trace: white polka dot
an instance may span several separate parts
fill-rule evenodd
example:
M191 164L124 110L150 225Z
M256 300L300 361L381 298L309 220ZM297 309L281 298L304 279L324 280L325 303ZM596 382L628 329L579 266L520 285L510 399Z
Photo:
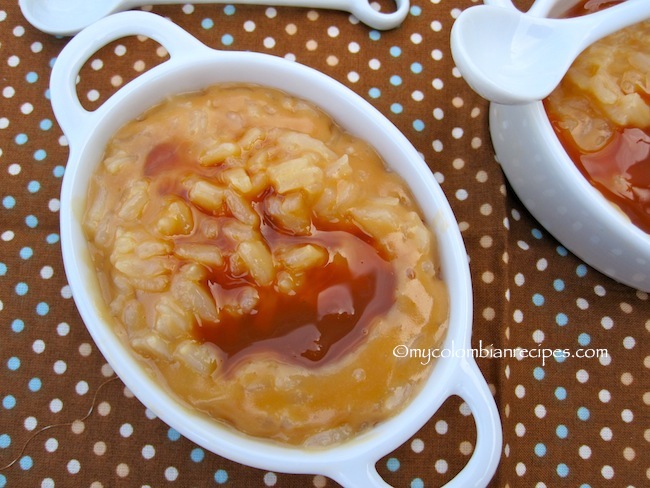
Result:
M535 407L535 415L539 418L541 419L545 417L547 413L545 406L540 404Z
M520 462L518 462L515 468L517 475L520 476L520 477L525 475L526 471L526 466L524 463Z
M49 408L52 413L57 413L61 411L63 407L63 402L59 399L53 399L50 403Z
M100 456L104 455L107 451L107 447L106 443L102 441L99 441L95 443L93 447L93 451L95 455Z
M75 459L71 459L67 464L67 469L70 474L75 474L79 473L80 469L80 462Z
M589 459L591 456L592 452L590 447L586 445L582 445L579 449L579 456L583 459Z
M277 482L277 476L274 472L269 472L265 474L264 478L264 482L266 486L275 486Z
M145 445L142 449L142 457L147 460L148 460L152 459L155 455L155 447L149 444Z
M85 431L85 423L81 420L75 420L72 424L71 426L71 430L73 433L78 435L81 434Z
M46 346L45 345L44 341L39 339L39 340L34 341L32 348L35 353L40 354L44 352Z
M247 20L244 24L244 30L247 32L252 32L256 29L256 25L254 21L250 20Z
M124 477L128 476L130 470L129 466L125 463L119 463L116 468L116 472L117 476L121 478L126 478Z
M435 425L435 429L438 434L442 435L446 434L448 430L448 426L447 422L443 420L438 420Z
M348 44L348 51L351 53L358 53L360 50L360 46L359 44L355 42L352 42Z
M524 386L520 384L521 385L517 385L515 389L515 394L518 398L522 399L521 398L525 397L526 391Z
M421 453L424 449L425 446L423 441L420 439L414 439L411 443L411 448L413 452L417 453Z
M447 472L448 470L448 464L446 460L440 459L435 462L435 469L437 473L443 474Z
M65 361L61 360L59 360L54 363L53 369L56 374L60 375L65 373L67 369L67 365Z
M624 422L629 423L633 421L634 417L634 415L632 411L628 409L624 409L621 413L621 417Z
M599 397L600 401L604 403L608 403L611 399L611 395L609 391L604 389L599 392Z
M59 443L57 439L55 438L50 438L46 440L45 445L45 450L50 453L54 452L58 449Z
M612 467L608 465L602 466L601 473L603 477L603 478L608 479L608 480L613 478L614 476L614 471Z
M525 425L524 425L521 423L517 423L515 427L515 432L518 437L522 437L525 435L526 431Z
M130 437L133 433L133 428L130 423L125 423L120 427L119 431L121 436L125 438L126 438Z
M35 417L31 416L28 417L24 419L24 428L29 431L33 431L37 426L38 425L38 421Z
M109 415L111 411L111 406L109 402L105 401L102 402L97 405L97 411L99 415L105 417Z
M613 437L613 435L612 430L608 427L603 427L600 432L601 438L606 441L610 441Z
M173 467L169 467L165 469L165 478L169 481L175 481L178 477L179 473L177 468Z
M78 395L84 395L88 393L89 389L88 383L87 382L82 380L77 383L75 387L75 390Z

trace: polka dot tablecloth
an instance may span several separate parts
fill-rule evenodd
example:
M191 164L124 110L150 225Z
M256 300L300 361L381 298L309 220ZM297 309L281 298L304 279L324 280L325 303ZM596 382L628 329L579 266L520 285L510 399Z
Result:
M485 357L478 360L496 400L502 420L504 441L500 464L491 487L650 487L650 396L649 367L650 302L648 295L611 281L573 256L532 218L511 191L495 159L487 125L487 103L470 90L454 68L447 43L453 20L472 0L412 0L409 14L400 28L382 33L367 27L343 12L282 7L181 4L146 8L174 21L211 47L226 50L250 50L276 55L316 68L347 85L379 109L410 139L429 165L455 211L471 260L474 297L474 346L493 350L519 348L569 351L550 358ZM91 339L77 313L62 266L59 233L59 194L68 154L67 143L53 115L48 97L48 85L52 64L68 40L38 32L22 17L17 0L2 0L0 14L0 487L93 487L336 486L334 481L318 476L281 474L242 466L201 449L159 420L117 379ZM439 487L452 478L470 458L477 438L470 410L462 400L453 396L411 440L379 461L377 469L393 487ZM90 59L81 72L78 93L85 107L92 111L129 80L166 59L166 51L152 41L132 36L109 44ZM381 0L375 4L389 10L392 2Z

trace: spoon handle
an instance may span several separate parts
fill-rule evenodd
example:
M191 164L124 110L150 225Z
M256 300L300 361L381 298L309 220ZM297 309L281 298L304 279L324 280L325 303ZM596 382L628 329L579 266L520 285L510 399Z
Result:
M371 27L382 30L392 29L400 25L408 14L410 0L395 0L396 10L390 13L377 11L370 4L368 0L194 0L194 4L226 4L259 5L317 8L346 11L352 14L362 22ZM178 4L181 0L123 0L121 9L154 4L162 5Z

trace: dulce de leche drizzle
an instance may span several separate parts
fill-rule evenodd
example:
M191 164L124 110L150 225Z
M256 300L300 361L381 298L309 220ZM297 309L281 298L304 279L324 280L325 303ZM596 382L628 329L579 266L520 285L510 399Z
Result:
M271 355L286 361L312 367L321 366L339 358L358 344L368 332L373 320L387 311L394 302L394 276L391 266L381 258L373 247L348 232L315 230L312 236L298 240L321 245L330 251L330 260L325 266L307 271L305 283L296 295L286 295L278 292L271 287L259 288L260 298L259 305L251 314L237 317L224 313L216 324L198 324L193 331L198 339L214 343L227 355L226 368L252 354ZM238 292L238 281L226 272L215 272L207 282L218 303L221 295ZM295 241L296 237L275 235L267 241Z
M312 230L309 235L292 235L275 226L267 213L264 198L273 193L268 189L253 198L253 207L259 216L261 234L270 251L293 245L313 244L326 250L329 256L325 265L305 270L304 283L296 294L285 294L278 291L275 286L257 286L247 275L237 276L226 263L221 269L210 269L208 277L204 284L214 298L216 304L227 303L252 285L256 287L260 298L257 306L248 314L234 315L225 310L221 311L218 321L213 323L197 320L191 332L198 341L215 344L224 354L224 370L229 371L238 363L253 355L270 356L284 361L309 367L322 366L341 357L359 344L368 333L373 321L387 312L394 304L395 277L392 266L373 245L372 240L352 223L312 223ZM143 170L145 177L156 177L158 194L173 195L189 202L181 181L190 167L196 172L197 165L180 145L167 142L156 145L148 154ZM202 220L215 218L195 207L195 228L200 228ZM235 245L223 242L224 236L212 240L222 249L234 249ZM180 241L203 239L202 243L209 242L206 238L195 235L175 238ZM201 168L204 176L215 177L219 172L213 168Z

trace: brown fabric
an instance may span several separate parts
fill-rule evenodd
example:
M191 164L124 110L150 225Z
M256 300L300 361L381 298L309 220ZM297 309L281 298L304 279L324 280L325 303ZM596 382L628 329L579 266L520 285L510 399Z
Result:
M650 486L649 358L650 306L647 295L611 281L566 251L528 213L512 193L494 157L487 125L487 102L474 94L456 73L447 39L456 14L473 3L469 0L411 0L411 13L400 28L381 33L350 21L347 13L282 7L205 5L153 7L154 12L168 17L211 47L227 50L247 50L292 57L339 80L375 105L411 140L436 175L457 216L471 260L474 296L474 344L502 348L593 350L606 347L609 357L584 359L479 359L479 365L493 390L503 422L504 444L501 462L491 487L553 487ZM69 149L51 111L47 93L51 64L67 41L37 31L23 18L16 0L0 6L0 317L0 487L59 487L220 486L332 486L336 484L320 477L271 473L242 466L196 447L156 418L114 376L80 320L66 283L58 238L58 196ZM377 463L379 471L389 484L400 487L441 486L464 466L476 441L476 429L463 401L453 397L413 439ZM113 43L93 56L80 75L79 96L88 109L96 108L129 79L166 59L153 42L132 37Z

